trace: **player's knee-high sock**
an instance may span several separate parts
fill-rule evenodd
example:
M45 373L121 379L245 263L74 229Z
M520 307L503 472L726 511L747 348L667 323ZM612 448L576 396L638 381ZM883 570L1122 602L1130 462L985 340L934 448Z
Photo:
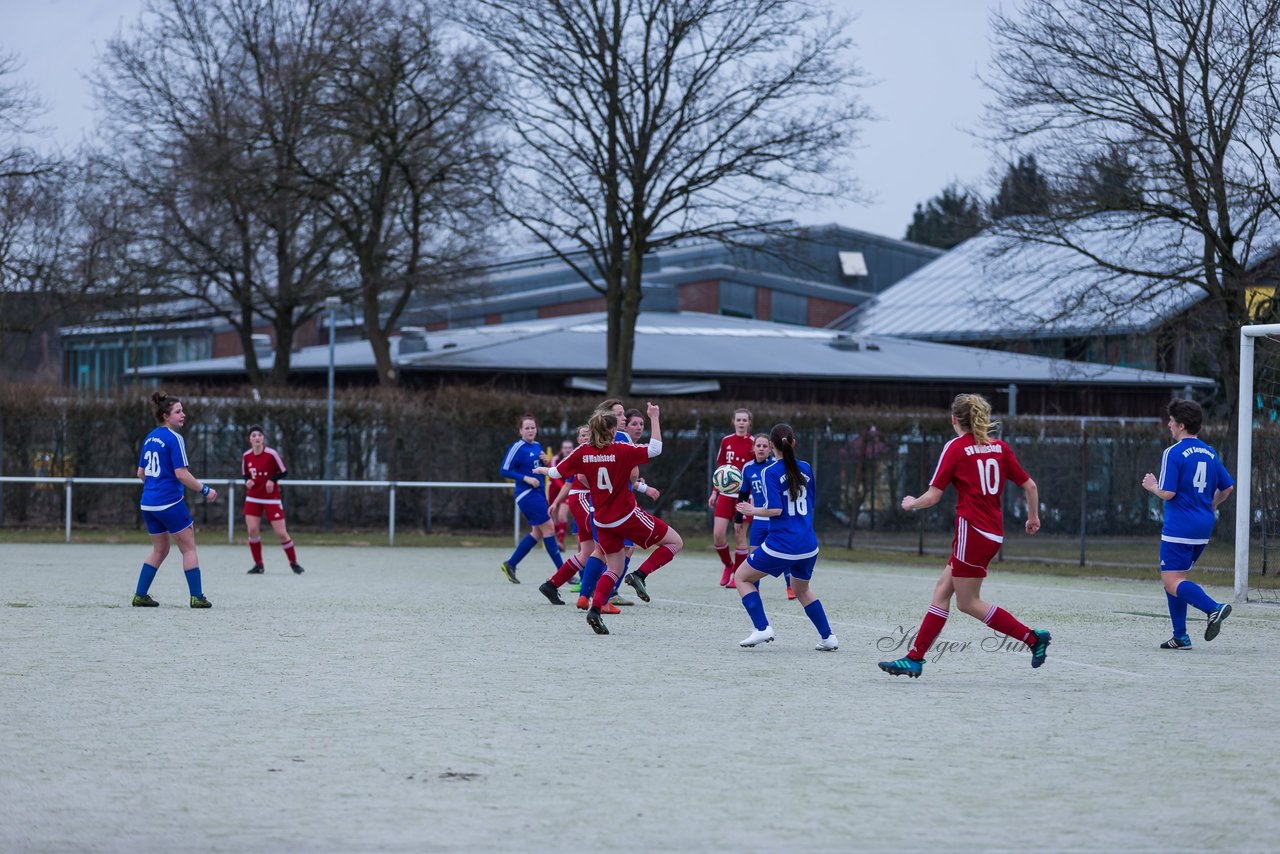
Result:
M804 607L806 614L819 632L820 636L825 639L831 635L831 629L820 600L816 599Z
M1016 619L1008 612L993 604L988 611L982 622L995 630L1012 638L1023 642L1029 645L1034 645L1035 637L1028 627Z
M923 661L928 651L940 633L950 615L948 610L930 604L908 652L907 657L917 661Z
M671 545L667 544L661 546L653 551L638 569L638 573L643 577L647 577L654 572L674 559L676 551Z
M573 554L562 564L549 580L552 585L558 588L572 578L574 574L580 571L582 567L577 554Z
M143 562L136 588L136 595L140 596L144 596L148 593L149 588L157 573L158 568Z
M543 540L544 547L553 562L554 567L558 568L562 565L563 561L559 547L554 537L544 537Z
M581 584L579 592L581 596L592 597L601 575L604 571L605 565L603 561L594 555L586 561L581 571Z
M745 561L749 554L749 550L736 550L734 556L734 561L733 566L735 570Z
M723 546L716 546L715 549L724 567L728 569L732 568L733 564L732 556L728 545Z
M555 537L562 550L568 528L567 522L556 521L554 525Z
M538 541L530 534L526 534L516 547L507 562L510 566L515 567L528 553Z
M1190 580L1182 580L1176 589L1178 598L1208 614L1218 609L1221 605L1213 599L1197 584Z
M295 548L292 539L290 539L280 544L285 553L288 561L291 565L297 563L296 549Z
M263 563L263 557L260 537L250 537L248 541L254 565L260 565Z
M761 598L758 591L753 591L742 598L742 603L753 623L755 629L762 631L769 626Z
M618 579L607 570L600 577L596 585L595 590L592 596L592 605L597 608L603 607L609 600L613 594L614 586Z
M1186 620L1187 614L1187 602L1166 592L1167 603L1172 625L1174 637L1179 638L1187 636Z
M198 598L203 596L202 592L200 571L199 567L194 567L185 571L184 573L189 589L190 595Z

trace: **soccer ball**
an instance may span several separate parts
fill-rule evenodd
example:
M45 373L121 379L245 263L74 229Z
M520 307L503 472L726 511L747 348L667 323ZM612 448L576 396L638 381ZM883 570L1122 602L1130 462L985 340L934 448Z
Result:
M731 464L725 464L715 470L712 477L712 484L715 490L726 495L737 495L742 484L742 472Z

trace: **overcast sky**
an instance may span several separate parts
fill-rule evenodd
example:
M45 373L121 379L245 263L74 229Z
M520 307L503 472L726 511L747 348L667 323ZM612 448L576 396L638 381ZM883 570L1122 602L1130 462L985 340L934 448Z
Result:
M860 66L878 82L862 94L880 120L866 127L854 159L854 170L873 199L869 204L824 206L794 216L806 223L832 222L893 237L902 237L916 203L925 201L954 179L969 185L986 182L992 157L968 132L978 125L985 96L977 75L985 70L988 54L988 13L1000 0L833 0L838 11L858 16L850 31L858 45ZM21 76L33 84L50 108L41 120L60 144L73 146L94 122L89 88L83 79L106 40L122 26L135 21L143 0L0 0L0 49L17 53L24 64Z

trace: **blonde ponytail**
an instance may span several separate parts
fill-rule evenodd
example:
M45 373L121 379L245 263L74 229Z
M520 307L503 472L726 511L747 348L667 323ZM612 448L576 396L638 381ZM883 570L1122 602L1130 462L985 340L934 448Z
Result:
M977 444L985 444L989 442L994 432L999 426L999 421L992 421L992 412L990 404L983 396L976 394L960 394L954 399L951 410L953 416L964 431L972 433Z

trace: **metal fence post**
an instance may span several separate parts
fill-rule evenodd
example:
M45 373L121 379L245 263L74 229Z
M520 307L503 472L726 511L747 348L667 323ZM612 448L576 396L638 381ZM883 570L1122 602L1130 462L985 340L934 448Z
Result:
M1086 553L1087 531L1089 460L1088 445L1089 435L1087 427L1082 420L1081 425L1081 456L1080 463L1081 479L1080 500L1081 504L1080 515L1080 540L1079 563L1082 567L1086 565Z
M520 512L518 504L513 504L513 541L518 545L520 541Z
M235 481L229 478L228 483L227 508L228 517L227 526L227 530L228 544L234 544L234 523Z
M69 477L65 479L65 542L71 543L73 488L72 479Z
M395 542L395 524L396 502L396 485L394 481L389 484L389 545L394 546Z

